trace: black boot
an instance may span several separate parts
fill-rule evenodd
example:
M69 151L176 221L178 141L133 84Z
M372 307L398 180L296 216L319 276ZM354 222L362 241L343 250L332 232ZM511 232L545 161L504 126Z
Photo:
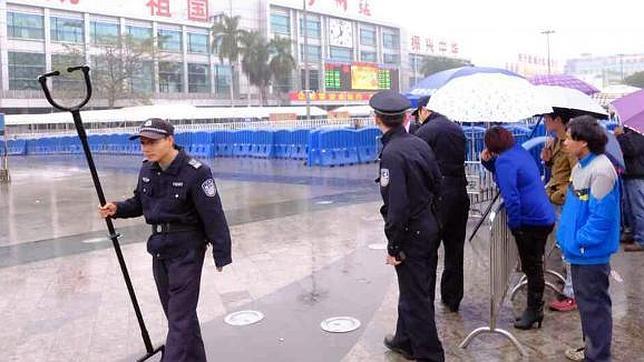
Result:
M390 350L399 354L404 358L408 360L414 360L413 352L411 350L410 346L403 346L399 344L395 341L395 337L392 335L387 335L384 339L383 343Z
M522 315L521 318L514 323L514 327L518 329L524 330L528 330L532 328L535 323L537 323L537 328L541 328L542 323L544 316L543 307L545 303L541 302L536 306L528 306Z

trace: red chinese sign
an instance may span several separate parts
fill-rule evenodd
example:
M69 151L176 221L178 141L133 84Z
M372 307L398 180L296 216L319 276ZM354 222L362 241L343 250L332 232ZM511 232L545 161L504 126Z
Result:
M146 4L150 9L150 16L156 16L171 17L170 8L170 4L169 0L150 0Z
M208 22L208 0L187 0L188 4L188 18L193 21Z
M412 51L416 52L420 52L421 50L421 38L418 36L412 36L411 43Z
M371 16L371 12L368 0L361 0L360 2L359 9L359 13L366 16Z
M316 101L320 102L329 101L368 101L374 93L368 92L312 92L309 97L311 101ZM294 102L306 102L306 96L305 92L301 91L293 91L289 93L289 99Z

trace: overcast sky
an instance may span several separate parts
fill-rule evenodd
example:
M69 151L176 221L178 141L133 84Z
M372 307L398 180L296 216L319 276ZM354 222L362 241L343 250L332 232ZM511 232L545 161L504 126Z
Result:
M393 19L415 33L431 35L435 34L460 41L463 55L472 59L475 64L499 66L516 59L518 53L546 55L546 37L539 32L548 29L557 31L551 37L551 55L563 65L566 59L576 57L583 53L602 55L644 53L644 2L640 0L537 0L533 1L519 0L445 0L439 1L405 0L379 0L377 4L385 7L388 13L397 15Z

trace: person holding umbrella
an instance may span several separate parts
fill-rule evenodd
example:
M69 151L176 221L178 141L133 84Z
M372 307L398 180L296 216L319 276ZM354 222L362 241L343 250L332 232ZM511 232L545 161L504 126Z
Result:
M628 206L625 215L631 228L631 232L634 242L624 246L624 251L631 252L644 251L644 136L630 128L619 127L614 131L623 153L626 165L624 175L623 173L625 200Z
M577 162L576 158L565 151L563 144L567 137L567 125L570 119L570 112L566 112L561 109L553 113L544 115L544 123L548 131L555 134L555 138L549 138L541 153L541 158L544 162L546 167L550 170L550 178L546 186L546 192L551 203L553 204L557 218L560 216L569 184L571 171ZM565 285L561 294L554 300L550 302L549 307L551 310L563 312L571 311L576 309L570 269L570 264L564 260L566 275Z
M544 317L543 304L543 296L545 285L543 262L546 241L554 226L555 218L553 207L549 201L535 161L529 153L521 145L517 145L511 132L501 126L495 126L486 131L484 138L486 148L480 153L480 158L484 167L493 173L503 199L508 215L508 226L516 242L520 258L522 270L526 274L528 285L527 307L520 318L514 324L514 328L527 330L532 328L535 324L540 328Z
M139 139L145 156L133 197L124 201L107 203L98 209L102 218L131 218L143 215L147 223L151 225L152 233L147 242L147 250L152 256L154 278L162 306L168 321L168 330L163 361L207 361L196 310L198 302L201 275L207 243L212 243L214 260L217 270L221 272L223 267L231 263L231 240L229 230L215 182L209 167L190 156L174 142L174 127L167 121L155 118L146 121L141 127L139 133L129 139Z
M435 152L442 176L441 200L439 204L439 213L442 227L441 238L444 249L444 267L440 285L442 303L452 312L458 312L464 292L464 273L463 269L464 257L464 247L470 202L467 192L467 182L465 173L466 137L461 127L440 113L433 112L426 107L430 97L424 97L419 100L418 108L415 113L422 124L415 134L419 138L423 139Z

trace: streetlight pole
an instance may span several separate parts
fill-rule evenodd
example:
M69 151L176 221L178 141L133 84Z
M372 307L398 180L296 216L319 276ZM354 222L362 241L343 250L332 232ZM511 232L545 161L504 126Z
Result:
M547 63L548 69L548 74L551 74L551 61L550 42L550 35L555 33L555 31L553 30L546 30L541 32L541 34L546 34L547 46L547 59L548 65Z
M307 0L303 0L303 21L304 23L302 27L303 28L304 44L303 56L305 80L304 84L306 101L306 116L307 122L310 121L310 75L308 59L308 21Z

